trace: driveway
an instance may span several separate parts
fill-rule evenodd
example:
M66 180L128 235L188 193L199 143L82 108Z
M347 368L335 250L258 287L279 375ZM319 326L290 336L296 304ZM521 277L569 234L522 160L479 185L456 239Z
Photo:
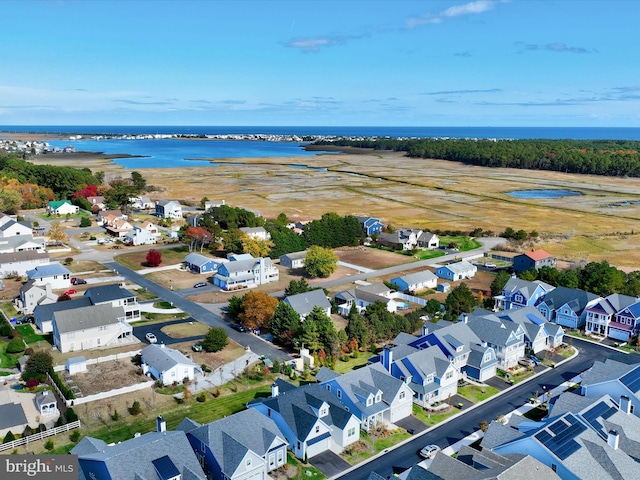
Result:
M346 461L332 451L328 450L309 459L308 462L323 473L329 478L339 474L352 466L346 462Z
M148 325L134 326L133 333L141 342L148 343L144 336L148 333L152 333L157 337L158 344L163 343L168 345L185 342L194 342L202 340L204 336L197 336L178 338L173 338L161 331L162 327L170 325L192 322L195 321L191 318L183 319Z
M412 415L395 422L395 425L406 430L410 433L415 434L422 432L428 428L426 424L413 415Z

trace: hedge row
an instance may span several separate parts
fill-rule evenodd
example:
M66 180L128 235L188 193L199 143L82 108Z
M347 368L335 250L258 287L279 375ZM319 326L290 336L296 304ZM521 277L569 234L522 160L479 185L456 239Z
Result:
M66 385L62 380L57 372L56 373L52 368L49 373L52 379L60 390L63 396L67 399L73 399L76 397L71 390Z

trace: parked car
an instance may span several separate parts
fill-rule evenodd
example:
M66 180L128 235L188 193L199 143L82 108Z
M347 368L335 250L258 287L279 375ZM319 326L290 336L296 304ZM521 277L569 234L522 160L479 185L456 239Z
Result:
M533 367L536 365L533 360L530 359L526 357L524 357L519 360L518 359L518 364L525 367Z
M237 331L241 332L245 332L247 330L243 325L239 324L232 324L231 327L232 328Z
M497 268L497 265L494 263L485 263L484 267L489 268L493 269Z
M192 347L191 347L194 352L200 352L204 349L203 348L202 344L196 343L198 344L193 344Z
M194 284L193 288L199 288L207 286L207 283L205 282L197 282L199 283Z
M534 362L535 365L539 365L541 362L541 360L537 357L534 355L530 354L526 356L526 357L533 362Z
M82 278L72 277L71 279L71 283L74 285L80 285L87 284L86 280Z
M150 332L145 335L146 340L151 344L157 343L157 337L152 333Z
M439 450L440 452L440 447L432 444L433 445L428 445L423 448L419 451L419 455L423 458L428 459L432 459L436 455Z
M69 296L73 295L77 293L77 290L73 289L69 289L63 293L63 295L67 295Z

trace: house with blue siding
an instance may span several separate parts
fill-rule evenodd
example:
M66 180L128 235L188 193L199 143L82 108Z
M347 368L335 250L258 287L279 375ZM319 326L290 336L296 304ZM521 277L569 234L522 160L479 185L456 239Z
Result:
M612 294L592 305L586 309L585 333L600 336L605 336L626 342L633 336L634 332L637 328L636 323L640 314L640 298L618 294Z
M481 309L476 309L466 320L471 330L477 335L480 340L493 348L496 354L498 361L498 367L504 370L517 366L519 360L525 356L525 351L524 330L521 325L515 322L504 320L492 313Z
M556 268L556 258L544 250L538 249L539 250L534 250L518 255L513 258L513 271L518 274L530 270L538 270L545 266L552 268Z
M559 325L548 322L536 308L532 306L514 308L496 313L497 317L502 320L506 320L517 323L524 329L525 350L531 350L535 355L543 351L555 349L562 345L564 337L564 329Z
M538 280L534 281L525 281L514 276L507 281L501 292L502 294L494 297L496 310L506 310L530 306L536 306L540 301L542 297L555 288L555 287Z
M477 271L477 267L464 260L459 262L437 267L435 272L437 277L452 281L456 281L460 280L473 278Z
M202 425L188 418L184 419L176 429L185 432L193 450L199 459L208 478L216 480L269 480L268 473L285 465L287 460L287 442L279 428L273 420L254 409L248 409L221 419Z
M198 253L194 252L187 254L183 262L185 267L186 268L198 274L217 273L219 267L222 262L220 259L214 259Z
M616 400L622 410L636 416L640 417L640 365L636 364L628 364L609 359L603 361L596 360L591 368L581 374L580 394L586 397L595 398L607 394Z
M364 233L368 238L375 234L382 232L384 226L378 218L369 217L365 216L358 216L357 218L362 227Z
M608 336L612 338L627 342L633 336L640 334L640 302L637 302L622 309L615 314L614 320L609 323Z
M306 460L329 450L339 453L345 448L359 440L359 422L356 416L340 401L325 388L319 384L310 384L297 387L280 380L273 384L271 397L257 399L249 403L248 407L273 420L283 435L292 453L299 459Z
M582 327L586 322L587 308L596 304L603 299L595 294L578 289L573 289L560 286L545 295L536 307L540 311L547 321L570 328L575 329Z

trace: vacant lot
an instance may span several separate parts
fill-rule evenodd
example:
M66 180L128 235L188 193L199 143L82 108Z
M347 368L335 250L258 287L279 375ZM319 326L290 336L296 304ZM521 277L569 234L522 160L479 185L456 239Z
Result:
M86 396L148 381L150 380L141 374L142 371L132 363L130 359L109 361L88 366L86 372L75 375L71 378L77 384L84 396Z
M411 258L398 253L381 250L373 248L363 247L354 247L350 248L342 248L335 251L339 258L339 261L356 265L375 270L386 268L411 261Z

